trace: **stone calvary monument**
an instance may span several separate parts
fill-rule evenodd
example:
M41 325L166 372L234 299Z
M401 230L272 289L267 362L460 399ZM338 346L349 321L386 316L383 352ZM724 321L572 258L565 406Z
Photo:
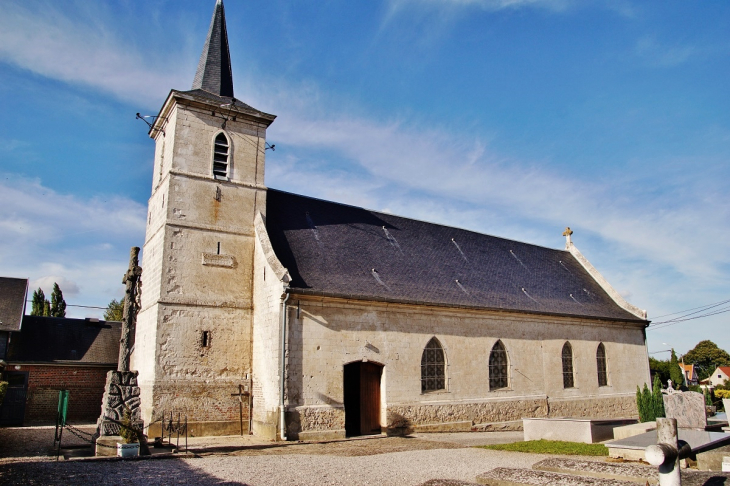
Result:
M122 324L122 328L117 371L108 371L102 403L101 415L97 423L97 437L120 436L121 423L125 418L125 412L129 416L132 425L141 431L143 423L140 419L140 391L137 381L138 372L130 370L130 357L133 346L133 337L139 305L142 269L139 265L138 259L140 247L132 247L130 254L129 267L122 280L126 287L125 291Z

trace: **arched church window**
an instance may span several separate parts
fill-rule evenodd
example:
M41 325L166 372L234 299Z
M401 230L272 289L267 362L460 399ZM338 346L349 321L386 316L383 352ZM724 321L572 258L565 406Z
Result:
M573 363L572 348L569 342L566 342L562 349L562 359L563 381L564 388L573 388L574 386Z
M499 339L494 345L489 356L489 391L508 387L508 362L506 350L502 342Z
M445 355L442 347L439 341L434 336L428 343L423 351L421 363L421 375L422 393L432 391L445 390Z
M213 176L217 179L228 179L229 154L229 143L227 138L223 133L219 133L215 138L213 160Z
M599 343L596 354L597 366L598 383L599 387L608 386L607 377L607 368L605 347L604 347L603 343Z

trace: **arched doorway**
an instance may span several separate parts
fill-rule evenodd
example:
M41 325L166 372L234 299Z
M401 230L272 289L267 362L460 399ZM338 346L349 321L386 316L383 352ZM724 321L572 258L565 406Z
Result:
M353 362L344 366L344 398L346 435L351 436L377 434L381 433L380 412L380 393L382 372L383 366L379 364L370 362Z

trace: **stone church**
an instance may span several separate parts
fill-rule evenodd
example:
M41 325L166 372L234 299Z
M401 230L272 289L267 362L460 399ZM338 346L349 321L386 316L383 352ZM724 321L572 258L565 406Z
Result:
M271 189L265 186L266 131L276 118L235 99L223 3L218 0L191 90L170 92L149 132L156 145L143 258L143 287L131 367L139 372L143 417L152 435L158 435L160 414L174 412L187 416L192 435L251 433L273 439L318 439L415 430L493 430L519 427L521 417L570 416L619 418L636 416L634 390L650 380L645 333L647 314L626 302L572 244L569 229L564 250L553 249Z

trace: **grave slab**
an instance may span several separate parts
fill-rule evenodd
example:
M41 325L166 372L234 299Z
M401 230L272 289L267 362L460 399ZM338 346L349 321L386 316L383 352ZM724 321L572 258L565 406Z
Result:
M519 486L523 485L542 486L550 486L554 485L569 486L636 486L635 482L610 479L585 477L568 474L564 474L525 469L505 468L496 468L492 470L477 476L476 481L479 484L491 486Z
M533 469L543 471L597 478L630 481L644 485L648 482L650 484L658 484L658 479L657 470L655 467L631 463L619 463L592 461L564 458L551 458L539 462L533 465Z
M605 444L609 451L609 456L613 458L621 458L634 461L644 460L644 451L647 446L657 444L657 434L655 430L649 432L623 439L611 441ZM691 446L693 453L697 458L699 462L703 454L723 446L730 444L730 433L690 429L678 429L678 439L685 441ZM707 461L703 461L703 464L711 460L708 455Z
M523 418L524 441L541 439L590 443L595 443L613 439L613 428L635 423L636 419L609 419L557 417L553 418Z
M614 439L617 440L623 439L648 432L656 429L656 422L655 421L651 422L645 422L639 423L618 427L613 428Z

